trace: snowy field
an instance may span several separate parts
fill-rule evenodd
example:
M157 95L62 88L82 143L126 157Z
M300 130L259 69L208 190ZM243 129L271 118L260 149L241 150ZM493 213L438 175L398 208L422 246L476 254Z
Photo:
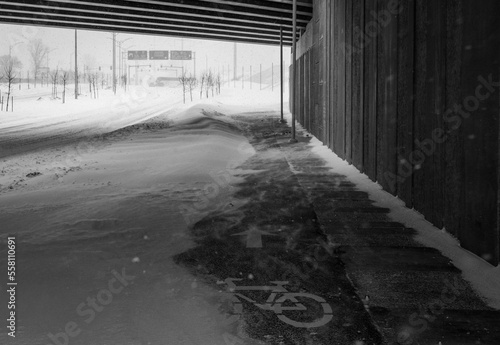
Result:
M17 264L19 287L18 313L20 318L18 336L11 344L162 344L226 344L220 313L209 297L219 293L200 282L172 260L172 256L193 246L187 231L189 225L217 208L238 206L231 196L230 184L237 181L238 165L254 154L253 148L226 116L244 112L279 111L279 92L259 91L257 83L252 89L222 88L222 94L213 98L200 100L196 92L194 102L183 103L179 89L133 87L115 96L108 90L102 92L97 100L84 95L75 101L69 92L67 105L39 92L35 97L21 96L12 113L0 112L0 237L15 236L19 241ZM453 238L422 220L420 215L403 207L401 202L386 193L315 140L313 150L327 160L334 170L347 175L381 205L392 208L391 216L417 229L420 234L417 240L439 249L463 271L465 277L493 307L500 308L498 271L460 247ZM190 213L186 206L200 201L200 195L207 194L207 185L218 190L213 199ZM3 344L8 332L4 327L0 333ZM82 332L77 334L75 323Z
M111 89L99 90L98 98L93 98L84 83L83 91L78 100L74 100L74 86L70 85L66 92L65 103L62 102L62 88L58 87L58 98L52 98L50 87L42 87L27 89L25 84L21 90L15 89L13 93L14 99L14 111L7 111L0 112L0 157L62 143L96 134L106 133L147 119L163 113L182 103L182 92L177 88L152 88L140 86L129 86L126 92L120 87L115 96ZM4 87L2 94L6 95Z

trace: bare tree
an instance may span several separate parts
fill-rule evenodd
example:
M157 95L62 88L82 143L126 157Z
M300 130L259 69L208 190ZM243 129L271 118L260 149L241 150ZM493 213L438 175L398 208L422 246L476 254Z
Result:
M218 73L215 79L216 91L217 94L220 94L221 90L221 75Z
M209 91L211 88L212 98L214 95L214 89L215 81L215 77L211 70L210 70L208 74L207 73L206 90L206 96L208 99L209 95Z
M93 73L89 73L86 75L89 85L89 91L91 98L97 99L99 95L98 91L99 81L99 74L100 73L97 72Z
M212 72L210 71L206 73L206 79L205 86L206 98L209 98L209 90L211 86L212 82Z
M85 74L79 71L77 77L79 81L84 81L85 79ZM82 93L82 86L83 82L78 82L78 89L77 91L79 95Z
M99 96L98 88L99 86L99 74L98 72L94 72L92 75L92 80L94 92L94 98L98 98Z
M121 77L121 82L123 87L126 92L127 89L127 82L128 82L127 78L127 74L125 72Z
M193 91L196 87L198 82L197 78L194 76L190 75L187 82L188 90L189 88L191 103L193 100Z
M11 57L7 56L9 58L5 60L3 56L0 62L1 66L2 78L5 78L7 83L7 98L6 111L8 111L9 107L9 102L13 84L14 84L15 80L17 76L16 72L15 61Z
M59 71L57 67L56 70L51 72L50 75L50 79L52 83L52 96L54 99L58 97L58 92L57 87L59 80Z
M92 86L93 85L92 80L92 74L88 73L87 73L86 77L88 82L90 96L91 98L93 97L93 93Z
M62 103L65 103L66 85L69 78L69 75L68 71L62 71L60 77L61 81L63 85L63 96Z
M183 102L185 105L185 96L189 81L188 82L189 78L185 72L183 72L183 74L179 78L179 82L182 86L183 92Z
M93 91L92 90L92 76L90 72L88 70L86 76L87 77L89 89L89 92L92 98Z
M86 76L88 81L90 97L93 98L97 98L96 95L96 91L95 89L96 85L95 78L94 74L93 74L89 72Z
M11 55L4 55L0 57L0 68L4 69L3 68L3 67L9 64L11 64L13 69L15 70L19 70L22 68L22 64L20 60L16 57Z
M43 59L46 58L49 49L43 42L41 39L34 39L29 43L28 50L30 55L33 68L34 76L34 86L36 86L37 77L39 73L42 66Z
M205 83L206 83L206 72L204 72L204 74L203 72L201 76L200 91L200 99L202 99L203 92Z

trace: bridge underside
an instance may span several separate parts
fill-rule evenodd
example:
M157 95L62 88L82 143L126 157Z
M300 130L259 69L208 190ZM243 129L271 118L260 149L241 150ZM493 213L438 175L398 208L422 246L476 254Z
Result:
M187 1L169 0L125 0L121 1L109 0L92 1L78 0L22 0L20 1L0 1L0 22L16 24L49 26L56 27L170 36L203 39L225 40L250 43L276 45L280 43L280 26L283 30L283 43L291 46L292 38L293 0L191 0ZM312 17L312 0L298 0L297 5L297 27L303 31Z

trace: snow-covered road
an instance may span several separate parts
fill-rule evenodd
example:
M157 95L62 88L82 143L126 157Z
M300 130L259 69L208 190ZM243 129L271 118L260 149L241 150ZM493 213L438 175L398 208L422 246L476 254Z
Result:
M210 174L226 169L229 162L237 163L247 158L248 153L237 149L246 140L218 121L209 119L200 114L198 118L184 124L182 129L144 130L139 129L118 140L111 139L104 147L94 146L74 157L70 168L67 160L58 161L51 151L40 153L44 160L36 170L42 174L6 190L0 195L2 235L15 236L18 241L19 302L17 308L21 320L17 344L65 343L64 330L68 322L75 322L83 333L71 340L71 344L105 343L110 344L223 344L222 333L217 331L218 308L209 302L209 296L218 294L201 284L181 268L173 263L171 257L191 247L182 206L197 203L206 186L213 181ZM121 291L108 296L110 283L117 273L131 277L127 285L114 281L112 288ZM202 212L214 209L208 205ZM190 134L195 126L197 134Z
M217 208L237 205L238 201L231 201L229 185L235 181L233 168L254 154L246 139L232 125L219 116L220 104L215 99L184 105L149 93L147 102L135 103L119 112L108 111L115 102L107 103L107 111L88 110L55 114L43 113L43 107L18 117L10 114L0 121L0 142L3 156L0 173L1 240L14 235L18 244L17 270L18 274L17 337L10 344L121 344L225 344L224 317L220 312L219 292L207 286L172 261L173 256L194 246L187 231L188 225ZM218 191L209 204L199 205L200 200L215 185ZM5 327L0 330L1 344L8 338Z
M121 90L115 97L110 90L101 91L100 99L93 99L86 95L81 95L79 100L75 100L69 94L64 105L60 99L52 99L46 96L39 99L29 98L22 102L16 103L14 112L0 112L0 158L50 147L67 144L92 135L110 132L170 111L181 105L182 101L181 93L176 89L135 87L125 92Z

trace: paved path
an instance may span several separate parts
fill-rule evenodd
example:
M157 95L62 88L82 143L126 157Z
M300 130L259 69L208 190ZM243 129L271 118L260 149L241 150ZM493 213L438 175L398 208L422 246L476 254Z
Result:
M214 286L228 278L241 278L237 285L256 286L269 286L271 281L289 281L288 291L316 296L332 307L332 319L318 327L308 328L303 326L324 318L325 310L312 301L301 300L307 311L266 311L252 303L268 296L262 291L246 292L247 300L229 293L229 302L221 301L221 310L227 313L227 331L234 343L299 344L440 344L500 344L500 313L487 307L460 276L460 271L436 250L422 246L413 240L414 231L388 218L388 210L374 205L366 192L358 189L344 176L332 173L321 158L311 152L308 142L310 138L298 132L299 143L290 144L289 127L279 123L278 117L259 113L234 116L257 153L240 167L246 171L234 197L248 201L243 207L231 208L232 203L222 211L209 215L194 225L191 231L199 246L177 256L175 261L190 268L197 277ZM299 326L285 321L281 314L299 322Z

